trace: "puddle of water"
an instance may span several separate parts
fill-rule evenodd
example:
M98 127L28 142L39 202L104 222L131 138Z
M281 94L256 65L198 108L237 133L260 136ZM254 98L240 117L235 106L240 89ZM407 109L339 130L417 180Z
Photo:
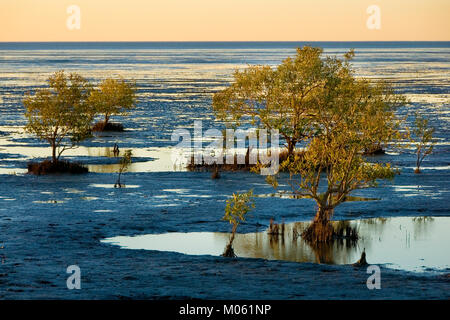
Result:
M82 200L91 201L97 200L100 198L96 197L83 197L81 198Z
M138 162L138 161L132 159L133 163L127 168L127 172L164 172L183 171L187 171L186 167L181 165L173 164L170 157L170 153L167 151L156 151L153 155L155 158L155 160ZM102 173L116 173L120 170L120 166L119 162L114 164L90 164L86 165L88 168L89 172Z
M0 167L0 174L10 174L12 175L23 174L27 173L28 170L27 169L19 168L8 168Z
M47 204L59 204L64 203L68 200L69 200L71 199L68 199L64 200L38 200L32 202L34 203L45 204L49 203Z
M129 167L127 172L162 172L187 171L186 166L182 159L173 158L173 148L165 147L161 148L132 148L133 156L132 163ZM63 158L71 157L106 158L117 158L117 163L99 164L86 164L90 172L101 173L114 173L118 172L120 166L118 163L126 147L121 148L121 153L116 157L113 152L113 148L107 147L85 147L81 146L74 149L70 149L64 152ZM9 154L17 154L23 156L25 161L31 161L36 158L47 158L51 156L51 151L50 147L11 146L7 148ZM4 168L0 167L0 174L26 173L28 170L21 168ZM139 161L139 158L144 158L148 161ZM155 159L149 161L148 158ZM81 164L85 159L81 159Z
M18 154L23 156L28 159L37 158L51 158L51 150L50 146L46 147L27 146L23 146L17 143L16 145L8 146L7 150L9 154ZM68 149L63 153L63 157L85 156L94 157L115 157L113 151L113 147L88 147L80 146L73 149ZM133 152L138 157L145 157L149 152L144 149L134 149ZM119 156L120 157L123 153L120 153Z
M84 193L87 191L80 190L73 188L64 188L63 190L67 193L80 194Z
M190 191L189 189L164 189L161 191L165 192L169 192L178 194L182 194L186 193Z
M367 254L367 259L370 264L384 264L388 267L396 269L418 272L443 270L450 267L450 235L448 231L450 226L450 218L446 217L400 217L396 218L382 218L348 221L351 226L357 228L361 238L356 245L345 241L314 249L299 237L295 237L294 233L300 233L307 227L308 223L302 222L286 224L284 236L267 234L267 231L255 233L237 234L233 243L234 251L238 257L252 258L333 264L350 264L355 262L359 259L364 248ZM119 236L105 239L100 242L119 246L125 249L140 249L175 252L192 255L221 255L229 239L229 233L205 232L195 232L191 233L176 233L154 234L134 236Z
M114 184L91 184L88 186L99 188L114 188ZM125 184L121 187L124 188L139 188L142 186L138 185L131 185Z
M425 166L421 166L420 168L421 172L423 170L449 170L450 168L450 166L431 166L433 167ZM403 167L406 169L411 169L413 170L417 168L414 166L412 167Z

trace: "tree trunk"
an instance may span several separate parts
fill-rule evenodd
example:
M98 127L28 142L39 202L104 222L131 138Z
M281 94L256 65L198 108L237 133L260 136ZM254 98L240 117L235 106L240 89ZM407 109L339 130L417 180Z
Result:
M56 145L55 141L52 141L51 145L52 149L52 161L55 165L56 164L58 160L56 154Z
M230 235L229 245L232 246L233 240L234 242L235 234L237 229L237 225L233 225L232 232L231 237Z
M109 115L107 114L105 114L104 125L105 128L108 123L109 119Z
M229 241L226 247L222 256L227 257L236 257L234 250L232 246L233 240L234 242L235 234L237 229L237 225L235 224L232 229L232 233L230 237Z
M211 176L211 179L219 179L220 177L219 171L219 167L218 167L217 163L215 163L214 170Z
M414 172L417 174L421 173L420 168L421 163L420 162L420 153L421 149L419 148L417 151L417 153L416 168Z
M334 209L332 208L328 208L323 206L319 206L318 210L314 219L311 225L302 233L302 237L307 241L313 244L324 243L333 241L334 231L333 227L330 222Z
M118 178L114 186L116 188L118 187L119 188L123 187L122 186L120 181L121 175L122 172L119 172Z
M288 144L287 149L288 147L288 155L290 156L294 154L295 144L296 146L296 141L292 139L287 138L286 140Z
M334 212L334 209L330 208L322 207L324 206L319 206L314 219L314 222L329 223Z

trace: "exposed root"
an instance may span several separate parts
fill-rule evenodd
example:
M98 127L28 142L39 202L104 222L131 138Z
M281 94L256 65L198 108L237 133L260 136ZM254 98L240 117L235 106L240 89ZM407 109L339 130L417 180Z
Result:
M363 155L367 155L371 156L376 155L383 155L385 154L385 150L379 145L375 145L371 148L368 148L364 150Z
M249 171L258 166L256 163L250 163L249 151L247 151L243 163L238 163L238 155L234 155L233 163L227 163L225 155L220 163L213 163L209 164L203 161L200 163L195 163L195 158L193 155L190 162L187 166L188 171L210 171L215 172L216 168L221 171ZM285 150L279 153L279 163L283 162L289 158L289 153ZM302 156L304 152L300 151L295 151L295 155Z
M334 227L334 233L333 235L334 239L339 240L347 240L355 242L359 239L358 233L356 228L353 228L348 221L340 221L332 227Z
M302 233L300 233L296 230L294 228L293 233L293 241L296 241L301 234Z
M332 224L327 221L319 221L315 220L308 228L303 231L302 236L303 239L311 244L328 243L332 242L334 239L334 230Z
M362 253L361 257L357 262L353 264L353 266L358 267L366 266L368 264L366 260L366 257L365 248Z
M279 224L275 224L273 218L271 218L269 228L267 233L270 235L281 235L283 236L285 232L285 226L284 221L281 225Z
M216 167L211 176L211 179L220 179L220 175L218 167Z
M28 173L39 175L52 174L75 174L88 173L88 170L89 169L78 163L72 163L68 161L61 161L53 162L49 160L44 161L39 163L28 163Z
M103 122L98 122L93 126L92 131L102 132L103 131L124 132L124 128L122 124L118 123L112 123L108 122L105 126L105 123Z
M225 249L222 255L224 257L235 258L236 256L234 252L234 250L231 244L228 244Z
M356 228L352 228L348 222L343 221L333 224L329 221L318 220L314 220L310 226L304 230L302 234L302 238L309 243L313 245L321 244L326 243L331 243L335 241L341 241L345 240L355 243L359 238L358 233Z

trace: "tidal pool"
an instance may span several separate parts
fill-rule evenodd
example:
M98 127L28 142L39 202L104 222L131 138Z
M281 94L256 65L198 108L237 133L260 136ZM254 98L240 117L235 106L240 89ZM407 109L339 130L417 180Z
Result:
M301 239L298 235L308 226L309 222L299 222L286 224L284 235L269 235L267 231L243 234L237 234L233 243L234 251L238 257L252 258L333 264L350 264L356 262L365 248L368 264L382 264L389 268L418 272L440 272L450 268L450 217L397 217L395 218L378 218L340 222L358 229L360 239L355 243L346 240L338 241L331 245L313 248ZM230 235L229 233L209 232L178 233L153 234L132 236L119 236L105 239L100 242L119 246L124 249L140 249L175 252L191 255L209 255L218 256L222 254Z
M128 172L164 172L187 171L186 167L187 155L189 150L181 149L175 153L173 148L167 147L154 147L152 148L130 148L133 152L131 165L127 169ZM123 151L128 148L122 147L119 155L114 155L112 147L88 147L80 146L74 149L70 149L64 152L62 159L79 162L88 168L89 172L100 173L117 173L120 167L119 161L123 155ZM24 145L14 145L7 148L0 148L0 174L22 174L27 173L26 164L32 161L38 161L50 158L51 152L51 147L35 147ZM3 141L0 141L0 145L3 145ZM8 151L3 153L1 151Z

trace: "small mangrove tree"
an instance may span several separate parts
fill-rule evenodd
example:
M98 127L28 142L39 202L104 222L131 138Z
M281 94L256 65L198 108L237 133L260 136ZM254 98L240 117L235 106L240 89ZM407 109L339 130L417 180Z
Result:
M232 226L232 230L230 238L228 243L224 251L223 256L226 257L236 257L234 250L232 246L235 236L238 227L240 223L245 221L245 217L248 212L255 208L253 190L249 191L241 194L237 193L234 193L231 198L226 201L225 213L222 219L229 222Z

